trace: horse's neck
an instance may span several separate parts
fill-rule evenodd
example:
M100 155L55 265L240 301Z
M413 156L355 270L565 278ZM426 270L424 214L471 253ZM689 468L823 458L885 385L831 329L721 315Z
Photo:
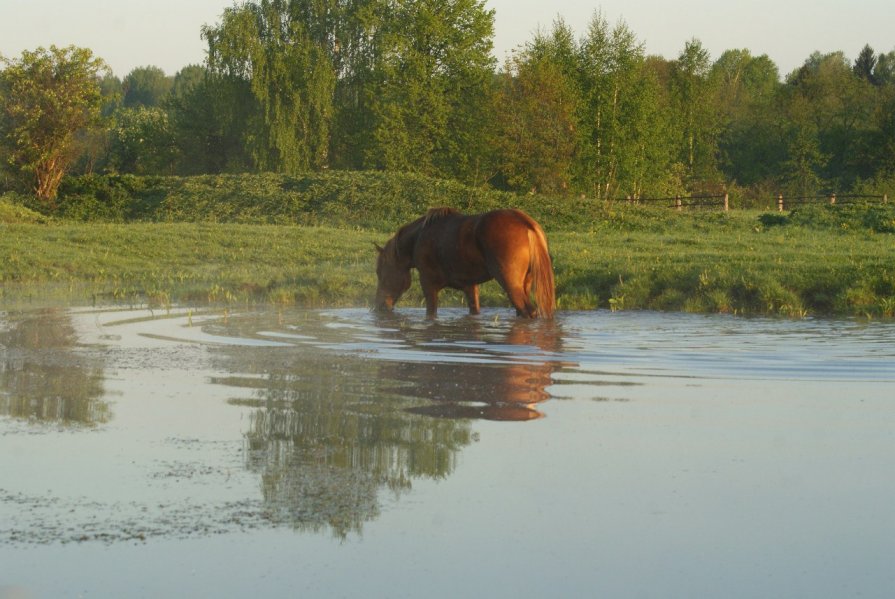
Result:
M410 260L412 263L413 250L421 231L425 225L425 218L421 218L401 228L396 235L396 246L399 257Z

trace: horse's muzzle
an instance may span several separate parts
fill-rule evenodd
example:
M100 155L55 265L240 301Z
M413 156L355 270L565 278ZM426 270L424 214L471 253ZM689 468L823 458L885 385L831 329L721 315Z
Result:
M373 308L375 312L382 313L389 313L393 311L394 306L395 302L392 298L386 297L383 298L377 297Z

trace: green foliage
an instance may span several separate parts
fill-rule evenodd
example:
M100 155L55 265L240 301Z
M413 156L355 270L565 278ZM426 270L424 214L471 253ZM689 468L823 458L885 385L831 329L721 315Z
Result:
M876 66L877 60L875 53L871 46L868 43L861 51L853 66L853 71L856 76L869 82L875 83L874 71Z
M487 114L489 86L493 70L493 60L491 56L494 13L484 8L484 2L472 0L415 0L394 4L377 38L376 70L370 106L371 142L366 150L365 164L369 167L439 176L449 176L468 181L475 179L477 168L484 156L480 143L483 131L489 124Z
M153 107L138 106L134 108L125 108L115 112L114 125L110 132L110 144L106 159L105 167L107 171L138 174L159 173L169 173L173 171L176 156L175 152L174 137L169 120L168 113L161 109Z
M227 7L219 23L202 30L208 45L208 63L186 67L172 79L152 65L133 70L121 83L74 50L25 54L31 62L44 64L23 77L33 83L13 93L12 80L25 64L7 60L0 92L17 101L4 103L0 129L8 158L0 185L52 197L62 172L179 175L274 172L296 176L332 168L414 173L516 191L585 196L598 201L729 192L738 206L767 206L767 197L846 193L874 187L876 193L889 193L895 162L895 53L877 54L867 45L853 62L841 52L813 54L783 81L774 62L743 49L725 51L714 61L699 40L689 40L675 59L644 55L643 45L623 21L612 25L597 11L580 39L560 17L549 32L536 34L496 72L492 51L494 13L480 0L254 0ZM61 68L55 81L46 65L62 60L87 60L87 119L65 132L65 144L36 134L36 114L69 114L44 107L25 111L14 108L30 97L78 99L79 90L60 92L62 80L79 69ZM94 128L96 85L108 130ZM43 120L40 129L62 131Z
M500 84L495 96L495 111L497 115L495 146L498 157L499 175L510 189L555 194L568 190L571 182L573 156L575 151L576 114L578 99L572 82L565 77L560 65L546 58L516 56L507 64L505 73L500 76Z
M316 26L328 16L328 7L308 0L294 0L287 2L263 0L257 3L248 2L225 9L220 26L204 28L203 35L209 43L209 66L216 74L249 84L254 105L244 141L250 149L256 168L265 171L296 173L328 164L329 131L333 112L332 99L336 75L326 44Z
M787 141L784 122L775 105L778 101L779 73L775 64L765 55L753 57L748 50L732 50L726 52L713 64L710 76L717 91L721 123L718 141L720 166L727 178L732 179L743 185L758 186L779 174L779 166L786 158Z
M579 114L581 141L577 168L578 188L595 198L640 197L648 190L655 194L664 188L675 155L668 125L670 112L655 75L645 63L643 47L631 30L621 21L611 28L601 14L595 13L579 48L580 79L583 101Z
M99 125L102 102L98 77L106 68L102 60L95 58L90 50L76 47L58 48L52 45L49 50L40 48L32 52L26 50L18 61L0 57L0 64L4 67L0 72L0 147L6 155L6 162L41 201L48 203L53 201L62 178L77 157L81 148L78 134Z
M317 224L390 230L417 217L432 205L448 205L467 210L484 210L517 203L518 198L509 194L466 187L456 182L428 178L420 175L373 172L362 173L334 171L297 177L276 174L254 175L226 175L187 177L138 177L130 175L86 176L68 178L60 191L59 207L45 212L63 218L121 222L130 220Z
M880 103L880 91L865 79L857 75L841 51L825 55L814 53L800 69L790 76L789 117L795 128L787 170L796 174L794 178L797 195L812 195L818 191L822 182L831 183L834 188L849 189L857 179L871 177L874 173L869 169L879 164L876 155L879 148L874 142L874 131L879 130L875 119Z
M672 108L654 65L644 57L642 46L624 22L611 27L600 13L596 13L585 36L579 42L568 25L559 19L549 34L538 34L521 52L512 57L499 77L500 84L496 94L496 124L495 149L498 154L499 175L495 180L521 192L535 189L549 193L583 193L598 200L654 194L663 195L681 190L679 173L674 163L676 143L671 123Z
M125 77L122 83L123 95L123 105L128 108L145 107L160 107L171 92L174 83L174 79L165 75L164 71L158 67L152 66L135 68Z
M895 84L895 50L885 54L881 54L876 57L876 63L873 72L873 79L876 84L882 86L890 86Z
M178 174L189 175L212 173L243 172L253 169L253 159L244 141L249 133L249 125L254 104L248 82L226 75L219 75L204 69L199 72L188 66L178 76L186 72L183 77L175 77L175 90L166 103L176 157L175 170Z
M693 182L704 181L713 181L718 178L716 157L719 128L719 115L713 100L716 91L709 77L711 66L710 56L699 40L694 39L687 42L672 69L671 88L673 112L677 121L681 140L678 146L680 162L686 166L688 179Z
M764 213L759 216L759 222L765 227L769 227L785 225L789 222L789 218L786 214L779 212L775 213Z

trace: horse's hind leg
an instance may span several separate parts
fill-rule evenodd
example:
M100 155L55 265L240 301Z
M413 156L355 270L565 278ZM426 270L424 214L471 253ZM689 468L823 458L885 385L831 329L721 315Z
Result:
M504 290L516 310L517 316L531 318L536 318L537 310L530 300L530 295L532 284L532 277L527 262L508 260L501 261L492 258L489 265L489 271L497 282Z
M516 309L517 316L529 318L537 318L537 310L526 295L522 294L521 290L519 290L518 294L515 294L508 292L510 299Z
M527 284L524 282L520 284L511 284L503 277L496 277L499 283L506 293L510 301L516 309L517 316L531 318L537 317L537 310L530 300L530 295L531 281L527 280Z

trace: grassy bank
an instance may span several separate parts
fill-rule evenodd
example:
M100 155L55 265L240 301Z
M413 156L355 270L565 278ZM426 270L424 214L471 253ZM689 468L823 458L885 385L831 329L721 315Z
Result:
M680 214L657 209L606 208L602 220L578 221L574 227L547 226L557 277L558 301L560 309L649 309L784 315L831 314L888 317L895 315L895 236L886 229L895 224L895 213L866 208L832 212L826 207L785 216L748 212ZM277 303L317 306L369 306L375 287L373 240L382 243L390 233L381 227L268 225L229 223L81 223L55 220L50 223L30 222L0 224L0 301L37 299L49 294L72 301L148 301L156 304L221 302L230 304ZM491 282L482 289L484 305L507 305L499 288ZM415 285L402 305L419 305L422 301ZM460 294L445 294L445 304L461 304Z

